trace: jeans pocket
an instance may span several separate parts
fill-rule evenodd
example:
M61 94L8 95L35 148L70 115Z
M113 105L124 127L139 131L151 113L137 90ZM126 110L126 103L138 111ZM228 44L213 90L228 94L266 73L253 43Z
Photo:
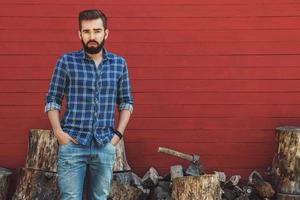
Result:
M110 142L107 143L114 148L115 150L116 148L117 147Z

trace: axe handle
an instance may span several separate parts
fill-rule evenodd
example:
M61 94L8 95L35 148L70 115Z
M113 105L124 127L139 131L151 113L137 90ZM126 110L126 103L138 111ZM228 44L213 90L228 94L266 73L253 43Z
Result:
M163 147L159 147L158 150L158 152L163 153L177 157L190 161L193 161L193 156L183 153L167 148Z

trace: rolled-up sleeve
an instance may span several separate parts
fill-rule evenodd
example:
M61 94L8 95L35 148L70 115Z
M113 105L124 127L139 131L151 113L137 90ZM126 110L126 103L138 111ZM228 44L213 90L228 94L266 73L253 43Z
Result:
M62 101L66 87L68 83L68 76L65 62L63 57L61 57L57 62L53 73L48 92L46 95L45 100L45 112L47 112L50 110L61 110Z
M127 65L126 61L124 61L124 67L122 73L122 75L119 81L118 87L118 91L117 102L119 111L125 110L125 109L130 111L132 114L133 110L133 98L131 94L131 89L129 77Z

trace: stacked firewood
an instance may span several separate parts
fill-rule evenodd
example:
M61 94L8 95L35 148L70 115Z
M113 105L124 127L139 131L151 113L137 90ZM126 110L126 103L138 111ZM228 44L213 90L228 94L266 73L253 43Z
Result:
M187 154L163 147L159 147L158 152L174 156L188 161L188 168L181 165L174 165L170 167L170 172L164 176L160 176L152 166L149 170L142 178L138 177L131 169L127 162L125 151L124 142L120 141L116 148L116 162L114 166L114 171L109 200L166 200L170 199L177 200L266 200L271 198L275 193L270 183L266 182L258 172L254 171L250 174L248 183L242 186L239 182L241 177L238 175L233 176L227 180L224 172L216 172L213 174L205 174L203 166L200 161L200 156ZM57 175L56 171L57 153L57 141L52 132L48 130L30 130L28 152L25 168L21 169L20 176L16 191L12 200L28 200L33 199L54 200L59 199L59 192L57 186Z
M164 153L190 161L189 166L186 168L180 165L175 165L170 167L170 173L161 178L156 171L152 167L143 179L147 184L143 184L148 188L151 189L150 200L160 199L161 200L165 199L182 200L233 200L269 200L275 193L270 183L266 182L256 170L252 172L249 177L248 183L243 185L238 182L242 178L238 175L233 176L228 180L226 180L226 175L222 172L216 172L213 174L204 174L204 168L200 162L200 156L196 155L190 155L170 149L162 147L159 147L158 152Z

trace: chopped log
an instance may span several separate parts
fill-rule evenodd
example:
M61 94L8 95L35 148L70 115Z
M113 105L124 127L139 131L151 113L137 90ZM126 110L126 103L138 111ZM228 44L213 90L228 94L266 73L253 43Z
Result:
M31 200L35 199L50 200L58 200L59 196L59 191L57 185L57 174L53 172L48 172L35 169L26 168L26 169L22 168L20 173L20 177L18 182L16 191L12 199L13 200Z
M189 176L185 177L177 178L174 179L172 185L172 199L175 200L221 200L221 192L220 183L217 176L215 175L209 174L205 174L207 175L195 176Z
M116 160L113 169L113 171L127 171L131 170L131 168L128 163L126 157L126 155L124 141L123 139L117 144L116 149Z
M108 198L108 200L143 200L147 198L143 192L139 189L135 187L129 185L123 184L113 180L111 185L110 192Z
M152 189L150 193L149 198L148 200L169 200L171 199L170 190L170 182L166 181L159 181L156 187Z
M0 199L5 200L7 198L7 194L10 182L10 178L12 174L13 173L9 170L5 168L0 167Z
M145 188L150 188L156 186L158 183L159 176L157 170L156 172L155 168L151 167L146 173L143 177L142 180L142 186Z
M300 128L294 127L280 127L276 129L276 146L273 160L272 165L272 175L273 173L272 182L273 186L277 192L281 193L290 194L296 194L300 195L300 135Z
M147 189L142 186L142 179L135 174L136 173L130 172L114 172L113 175L113 180L124 185L129 185L135 187L139 189L144 193L148 195L150 191L151 190Z
M170 169L171 177L171 181L176 178L181 177L183 177L183 169L182 165L173 165L175 166L171 166Z
M242 195L236 198L234 199L237 200L249 200L249 197L245 195Z
M277 193L277 195L276 200L300 200L300 195L287 194Z
M271 198L275 193L275 192L272 187L271 184L263 180L262 176L256 171L254 171L250 174L249 179L249 184L253 186L256 190L259 196L263 198Z
M126 172L114 172L113 175L113 180L114 180L122 184L124 184L134 186L141 185L141 178L137 176L137 175L130 171Z
M214 171L214 173L217 177L219 181L224 183L226 180L226 174L224 172Z
M29 139L28 150L27 159L25 167L27 168L31 168L55 172L57 171L56 167L57 157L58 144L56 139L52 131L48 130L36 129L31 129L29 132Z
M237 195L232 189L228 189L226 188L223 190L224 192L222 196L225 197L226 200L232 200L236 199Z

